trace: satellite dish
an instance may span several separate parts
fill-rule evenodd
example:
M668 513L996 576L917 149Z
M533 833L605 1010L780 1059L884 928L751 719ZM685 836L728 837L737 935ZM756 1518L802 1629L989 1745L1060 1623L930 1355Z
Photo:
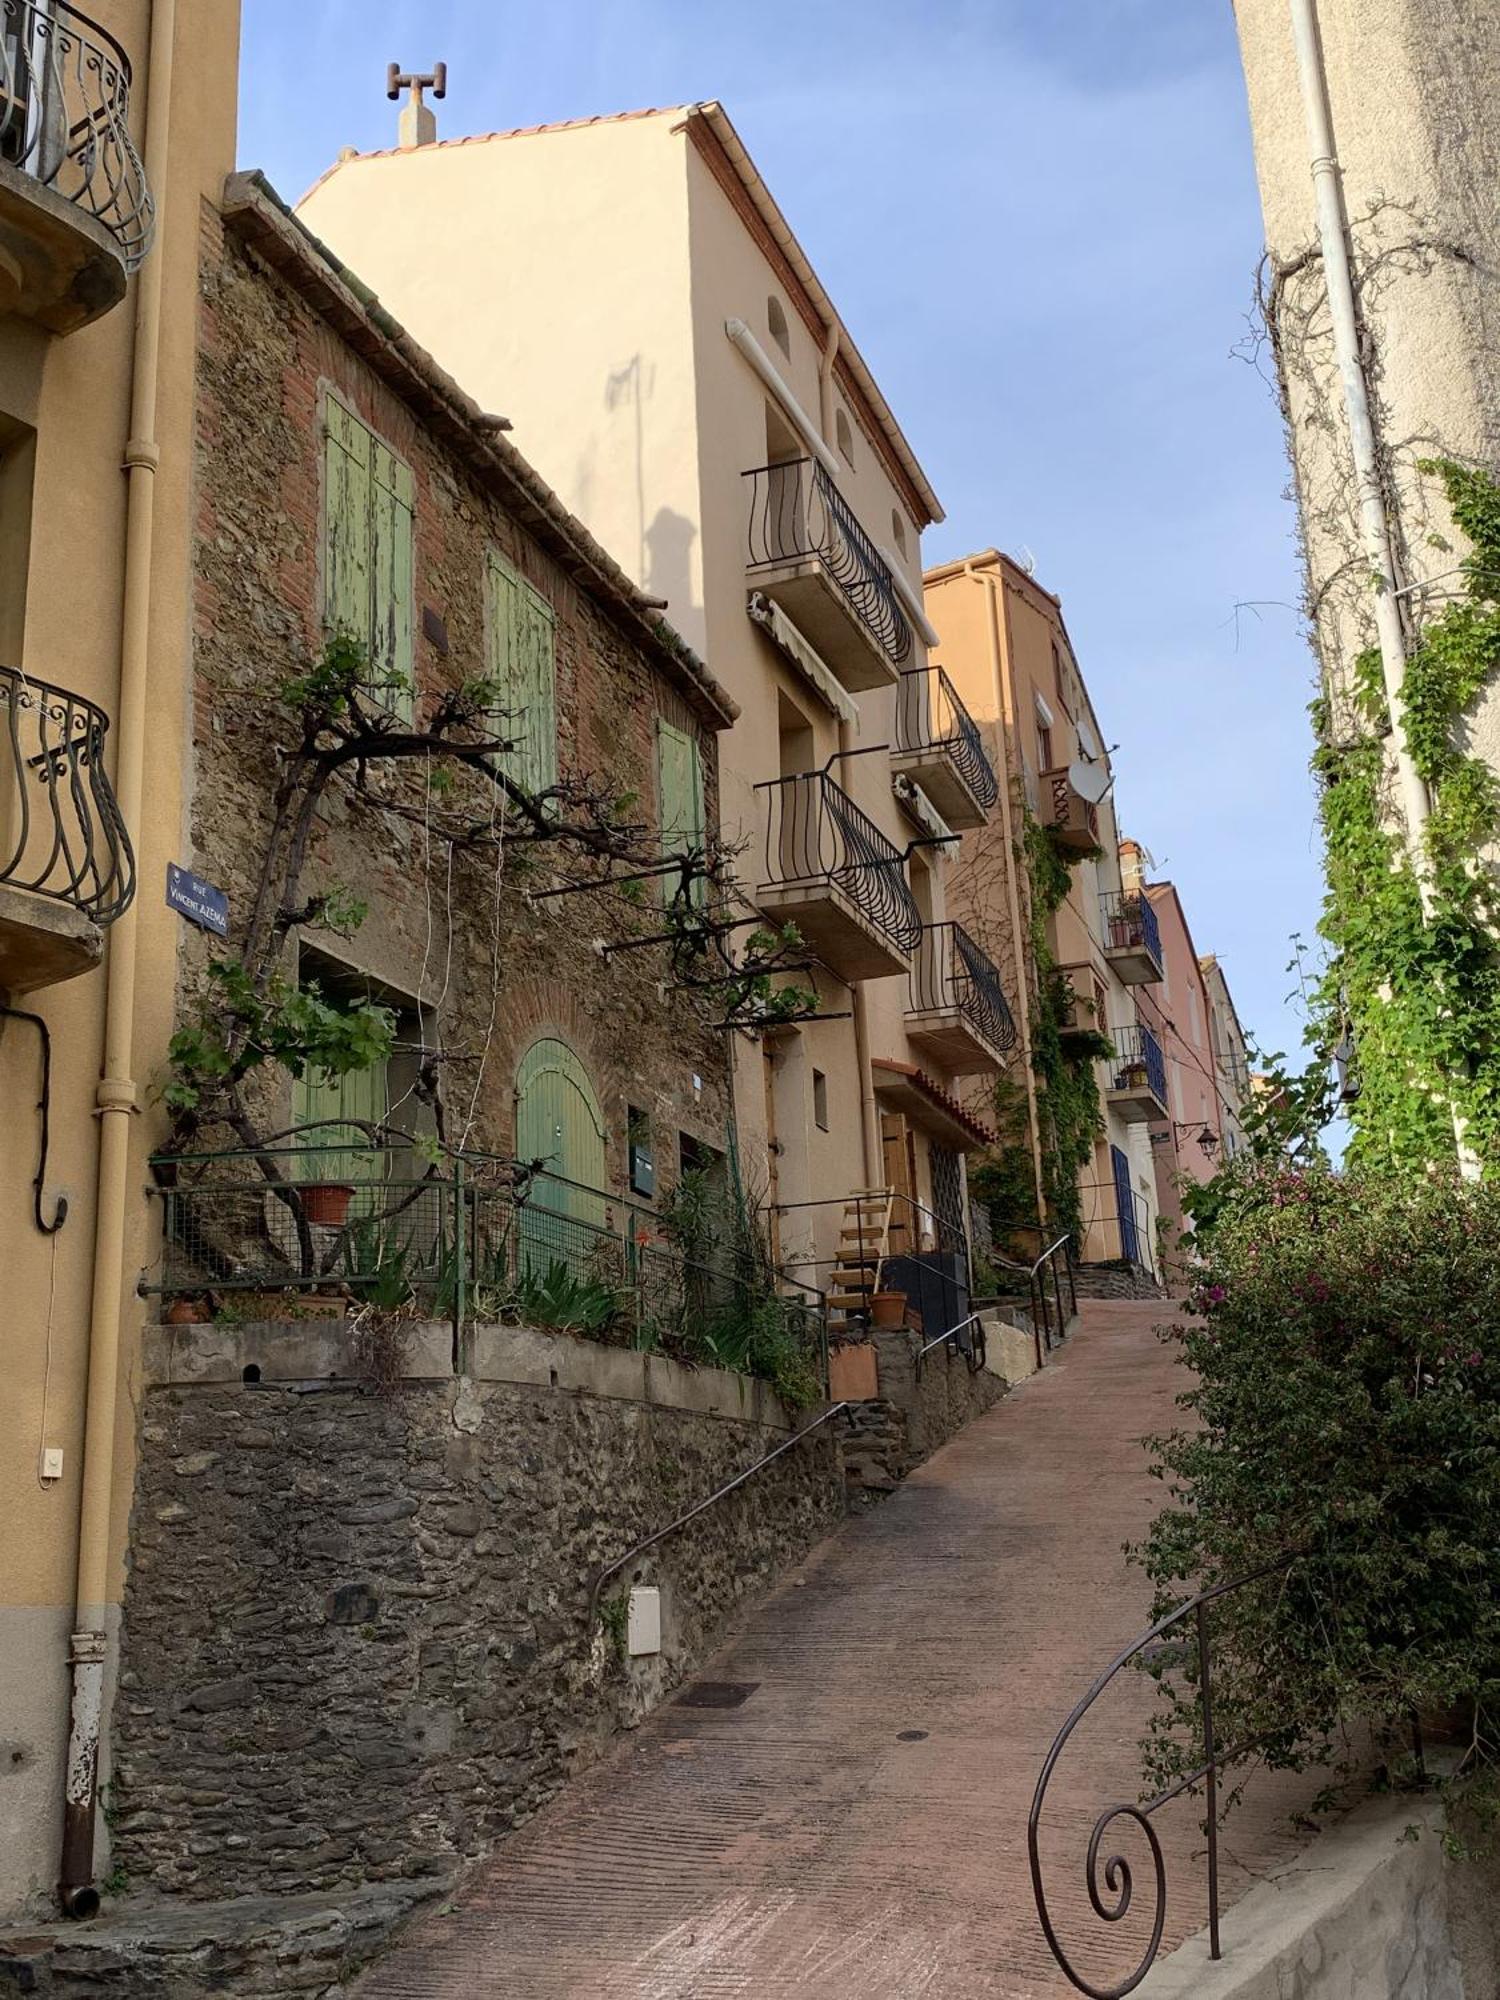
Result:
M1079 759L1071 763L1068 769L1069 781L1074 791L1088 803L1095 805L1101 803L1113 782L1103 761Z

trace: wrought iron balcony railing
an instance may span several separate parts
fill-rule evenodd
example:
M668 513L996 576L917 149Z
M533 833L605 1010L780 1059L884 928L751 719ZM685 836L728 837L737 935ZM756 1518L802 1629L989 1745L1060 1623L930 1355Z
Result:
M901 675L896 706L896 745L899 752L942 751L954 765L978 805L987 812L998 800L998 781L979 730L942 667L934 664L924 669L911 669Z
M999 970L961 925L950 922L923 928L918 952L909 976L910 1002L909 1013L913 1018L959 1013L969 1022L979 1037L993 1050L1006 1055L1018 1045L1018 1030L1004 993Z
M154 221L154 201L128 128L132 74L129 59L111 35L64 0L0 0L0 158L91 215L112 234L130 271L137 267L150 247Z
M0 731L9 756L0 751L0 884L68 904L102 927L110 924L127 909L135 891L134 862L130 841L105 768L104 749L109 719L93 703L10 668L0 668Z
M920 915L907 879L903 855L825 771L815 771L761 784L756 789L766 797L766 882L793 888L837 887L867 921L905 955L915 950L922 931Z
M1151 1029L1142 1024L1132 1027L1116 1029L1111 1036L1116 1052L1110 1079L1110 1087L1117 1091L1133 1090L1145 1084L1165 1107L1168 1097L1165 1060L1161 1044Z
M1110 891L1101 895L1101 912L1106 950L1144 950L1160 972L1164 963L1158 917L1148 897L1141 891Z
M821 464L808 457L749 470L743 476L751 482L747 569L755 573L813 557L820 558L839 587L848 606L892 664L898 667L912 655L914 636L888 568L849 505Z

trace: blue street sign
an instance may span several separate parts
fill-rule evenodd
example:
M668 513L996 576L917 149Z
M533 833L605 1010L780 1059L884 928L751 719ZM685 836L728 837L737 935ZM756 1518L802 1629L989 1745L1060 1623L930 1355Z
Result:
M227 936L229 919L228 897L224 892L187 869L175 864L167 864L166 902L193 923L220 936Z

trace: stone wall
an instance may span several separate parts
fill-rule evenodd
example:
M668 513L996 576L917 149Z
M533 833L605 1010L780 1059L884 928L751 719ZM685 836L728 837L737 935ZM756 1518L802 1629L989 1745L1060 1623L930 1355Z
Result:
M1114 1263L1082 1264L1075 1268L1074 1286L1077 1298L1163 1300L1167 1297L1162 1286L1146 1271L1138 1266L1119 1261Z
M879 1396L850 1406L844 1445L845 1468L851 1486L878 1492L891 1490L914 1468L975 1417L992 1407L1006 1392L1006 1382L985 1368L971 1374L964 1358L943 1345L917 1361L921 1340L912 1330L875 1330L872 1336L877 1353Z
M844 1485L831 1425L640 1562L604 1592L605 1619L590 1622L589 1583L596 1569L715 1489L787 1435L787 1417L760 1386L543 1336L479 1330L480 1380L444 1378L445 1328L419 1334L406 1378L385 1397L369 1389L342 1328L297 1329L278 1370L276 1329L163 1329L145 1394L110 1799L113 1861L133 1886L194 1898L336 1889L444 1874L533 1811L701 1659L738 1603L803 1554L840 1516ZM664 1648L658 1657L622 1659L613 1612L633 1578L661 1586ZM594 1353L604 1394L568 1387Z

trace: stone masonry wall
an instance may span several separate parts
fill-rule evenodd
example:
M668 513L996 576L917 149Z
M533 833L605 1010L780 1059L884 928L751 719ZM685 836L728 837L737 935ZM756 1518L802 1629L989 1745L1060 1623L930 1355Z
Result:
M844 1482L831 1426L643 1560L632 1574L663 1589L663 1654L626 1662L604 1623L591 1628L586 1597L592 1573L760 1456L786 1432L710 1414L518 1384L407 1381L385 1399L353 1380L328 1381L153 1387L145 1397L110 1799L113 1859L132 1885L195 1898L336 1888L444 1873L530 1814L705 1653L736 1604L805 1552L840 1516ZM622 1603L626 1578L603 1594Z
M908 1330L875 1330L872 1336L877 1352L879 1397L850 1406L843 1454L850 1485L877 1492L892 1490L906 1475L971 1420L986 1411L1006 1393L1005 1381L984 1369L972 1374L963 1358L944 1346L926 1355L917 1373L918 1336Z

